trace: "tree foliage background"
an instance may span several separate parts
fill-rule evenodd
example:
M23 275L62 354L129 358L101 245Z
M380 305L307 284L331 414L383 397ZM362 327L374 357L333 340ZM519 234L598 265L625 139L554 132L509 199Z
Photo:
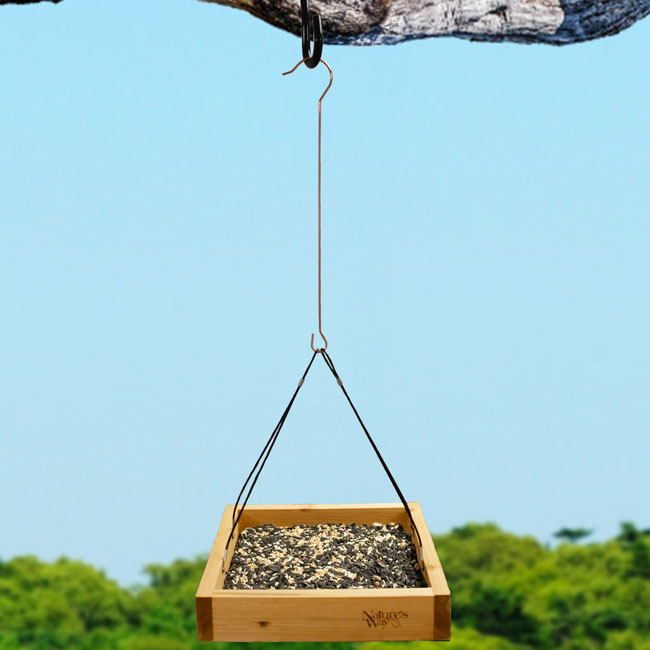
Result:
M564 542L552 550L532 538L511 535L490 524L470 524L435 539L452 590L453 618L452 646L457 650L650 650L650 530L639 530L632 523L623 523L618 537L605 543L579 544ZM42 562L30 555L0 562L0 650L193 650L210 647L195 641L194 596L204 565L205 557L145 567L150 584L126 589L97 569L78 561L62 558L52 563ZM390 645L397 650L421 650L424 642L381 644L316 644L323 650L382 650ZM222 650L250 644L215 644ZM312 644L287 644L294 650ZM276 650L285 644L268 644ZM267 644L254 644L261 650Z

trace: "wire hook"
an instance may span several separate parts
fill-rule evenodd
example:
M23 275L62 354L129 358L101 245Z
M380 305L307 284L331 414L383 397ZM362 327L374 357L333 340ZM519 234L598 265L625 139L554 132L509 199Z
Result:
M318 103L318 312L319 332L324 342L324 348L318 348L314 347L314 334L311 335L311 347L314 352L326 351L328 343L322 329L322 289L321 268L322 264L321 207L321 153L322 111L322 102L332 85L333 81L333 73L331 68L325 60L320 59L320 62L329 70L329 82L326 88L320 97ZM282 74L285 76L291 74L303 63L308 64L305 57L290 70Z
M311 13L309 0L301 0L301 23L302 45L302 54L306 67L311 69L316 68L321 59L323 47L322 22L320 14ZM311 45L313 35L314 50L311 53Z
M328 69L330 78L329 83L325 90L320 97L318 102L320 110L321 103L323 99L328 92L332 85L333 81L333 73L331 68L328 63L324 60L320 58L319 63L321 63ZM282 73L283 77L292 73L303 63L308 67L308 58L302 58L293 68L286 72Z

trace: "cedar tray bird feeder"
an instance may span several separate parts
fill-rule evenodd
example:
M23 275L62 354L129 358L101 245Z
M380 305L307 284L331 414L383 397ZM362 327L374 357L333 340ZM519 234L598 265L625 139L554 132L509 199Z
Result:
M430 534L423 535L418 557L427 586L422 588L291 589L266 589L242 590L224 589L224 580L232 555L224 561L224 550L232 528L233 507L227 505L196 595L197 628L199 640L240 642L283 641L387 641L424 640L445 641L450 639L451 613L450 592ZM276 526L312 525L326 523L357 524L396 523L409 530L410 520L402 504L345 504L341 505L271 505L247 506L237 525L233 538L234 543L243 529L270 523ZM427 529L419 504L408 503L417 528L426 533Z

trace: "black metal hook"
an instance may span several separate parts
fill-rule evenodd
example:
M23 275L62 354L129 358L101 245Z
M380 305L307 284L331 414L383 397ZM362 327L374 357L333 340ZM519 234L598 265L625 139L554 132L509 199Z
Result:
M323 45L322 24L321 15L310 12L309 0L301 0L302 41L302 53L305 65L311 69L315 68L321 60ZM311 51L311 46L312 36L314 45L313 54Z

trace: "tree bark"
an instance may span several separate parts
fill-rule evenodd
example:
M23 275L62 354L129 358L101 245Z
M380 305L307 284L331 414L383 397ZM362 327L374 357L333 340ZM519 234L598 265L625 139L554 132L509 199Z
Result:
M56 3L61 2L61 0L0 0L0 5L15 4L32 4L39 3L45 1Z
M322 14L325 42L332 44L360 45L393 44L409 40L437 36L451 36L480 41L534 43L561 45L576 43L616 34L650 13L650 0L311 0L312 10ZM280 29L300 35L299 0L202 0L242 9ZM57 3L62 0L0 0L0 5L15 4L31 4L45 1Z
M650 13L650 0L311 0L311 9L322 16L325 42L331 44L361 45L392 44L414 39L438 36L451 36L480 41L531 43L543 43L557 45L571 44L616 34ZM203 0L242 9L271 24L296 35L300 34L299 0Z

